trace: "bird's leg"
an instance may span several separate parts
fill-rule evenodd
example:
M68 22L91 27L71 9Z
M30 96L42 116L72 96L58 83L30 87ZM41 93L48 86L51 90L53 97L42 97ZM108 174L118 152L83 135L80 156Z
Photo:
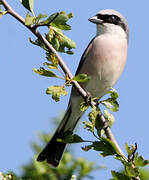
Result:
M91 93L86 91L87 96L86 94L85 99L85 103L92 106L92 103L91 102L92 98Z

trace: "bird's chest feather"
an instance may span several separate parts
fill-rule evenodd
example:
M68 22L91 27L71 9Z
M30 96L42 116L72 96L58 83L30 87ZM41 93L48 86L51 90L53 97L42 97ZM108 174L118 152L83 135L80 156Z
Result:
M86 83L85 88L93 94L93 96L103 96L111 87L112 88L119 78L124 68L127 56L127 41L124 39L120 39L116 37L110 37L100 36L102 37L97 37L94 41L86 59L86 63L84 63L84 66L81 73L86 73L91 76L91 80L90 81Z

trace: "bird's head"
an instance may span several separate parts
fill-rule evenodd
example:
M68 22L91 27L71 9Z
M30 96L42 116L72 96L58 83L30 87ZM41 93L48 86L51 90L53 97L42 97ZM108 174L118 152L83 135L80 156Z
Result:
M96 24L97 26L97 35L103 34L106 33L116 34L121 36L125 36L127 39L128 41L129 35L129 31L128 24L124 16L120 13L114 10L108 9L104 10L102 10L99 12L94 16L90 18L89 17L89 21Z

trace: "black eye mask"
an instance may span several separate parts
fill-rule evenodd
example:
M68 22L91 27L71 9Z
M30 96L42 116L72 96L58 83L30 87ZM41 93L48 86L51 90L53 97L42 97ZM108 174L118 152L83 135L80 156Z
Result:
M124 31L126 31L126 27L124 23L122 21L118 16L111 14L113 15L106 14L102 15L104 14L98 14L96 15L98 19L103 20L103 23L109 23L113 24L118 25L123 28Z

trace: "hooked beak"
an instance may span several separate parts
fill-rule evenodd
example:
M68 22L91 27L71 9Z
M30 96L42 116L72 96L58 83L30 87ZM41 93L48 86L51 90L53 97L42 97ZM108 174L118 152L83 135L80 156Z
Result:
M102 24L103 22L103 20L97 18L97 16L94 16L88 19L88 20L93 23L98 24Z

